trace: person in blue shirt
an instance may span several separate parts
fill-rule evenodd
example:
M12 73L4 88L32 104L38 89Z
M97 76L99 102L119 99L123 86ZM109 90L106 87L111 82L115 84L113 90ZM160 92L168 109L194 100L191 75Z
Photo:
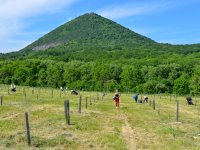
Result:
M134 99L137 104L138 99L138 95L140 94L137 94L133 96Z
M186 98L188 105L194 105L192 101L192 98L189 96L186 97Z

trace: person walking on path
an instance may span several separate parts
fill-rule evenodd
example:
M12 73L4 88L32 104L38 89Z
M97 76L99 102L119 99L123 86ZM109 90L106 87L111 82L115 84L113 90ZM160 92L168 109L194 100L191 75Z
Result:
M116 109L117 108L119 108L119 93L116 93L114 98L115 102Z

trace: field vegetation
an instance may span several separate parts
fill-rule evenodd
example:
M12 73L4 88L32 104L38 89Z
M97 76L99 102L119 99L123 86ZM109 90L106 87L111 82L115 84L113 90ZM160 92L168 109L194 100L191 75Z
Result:
M185 97L182 96L166 94L148 95L151 103L143 104L137 104L133 99L133 93L121 93L120 102L120 108L116 109L112 98L114 93L107 93L103 98L101 92L79 91L79 95L71 95L70 92L60 92L59 89L18 86L15 94L8 90L8 85L0 85L0 95L3 96L2 103L0 110L0 149L81 149L125 149L174 149L192 149L197 150L200 146L200 114L199 97L193 97L194 105L190 106L186 104ZM64 109L64 101L68 99L70 103L70 125L66 124ZM28 147L26 131L25 112L28 112L31 138L31 145ZM179 102L179 118L177 122L176 118L176 109L177 99ZM81 95L82 99L82 106L81 113L78 112L78 103ZM155 99L155 110L152 108L152 100ZM86 96L88 101L88 105L86 109ZM139 98L144 95L140 94Z
M156 149L163 150L186 149L195 150L200 149L200 102L199 98L200 90L200 44L184 45L175 45L158 43L148 38L126 28L117 23L93 13L89 13L81 16L62 25L34 42L18 52L13 52L5 54L0 54L0 93L1 97L0 110L0 149L74 149L103 149L114 150L118 149L122 150L131 149ZM149 103L145 104L137 104L133 99L133 93L140 93L139 98L145 94L149 96ZM28 112L31 140L31 144L28 146L26 131L25 112ZM116 109L112 98L116 89L121 92L120 103L120 108ZM69 100L70 106L70 126L66 122L64 104L64 100ZM59 92L61 86L77 90L79 95L71 95L69 91ZM187 105L185 99L186 95L192 96L195 105ZM13 93L8 87L14 83L17 87L17 91ZM80 95L82 99L82 107L81 114L78 110ZM179 113L177 113L177 103L179 103ZM155 110L152 106L155 99ZM86 100L87 98L88 104L86 109ZM107 95L102 97L103 93Z

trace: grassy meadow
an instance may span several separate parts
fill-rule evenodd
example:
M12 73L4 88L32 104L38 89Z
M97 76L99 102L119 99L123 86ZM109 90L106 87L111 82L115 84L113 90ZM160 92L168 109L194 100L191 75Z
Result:
M0 149L13 149L17 150L26 149L82 149L124 150L143 149L173 150L178 149L193 149L195 150L200 149L200 101L199 97L192 97L196 105L190 106L186 104L185 97L176 97L173 95L148 95L150 100L155 99L155 111L152 106L152 102L147 104L137 104L133 99L133 94L121 93L120 102L120 108L116 109L112 98L115 93L109 93L102 98L102 93L98 92L93 92L79 91L79 95L71 95L70 92L60 92L59 89L43 88L21 87L17 86L17 91L14 93L8 90L8 85L0 85L0 94L3 98L2 105L0 105ZM70 125L67 125L64 110L64 102L67 98L70 103ZM31 144L29 147L27 141L25 115L28 111L31 140ZM179 120L176 122L176 100L179 100ZM81 95L82 99L82 106L81 113L78 112L78 103ZM86 109L86 96L88 101L88 105Z

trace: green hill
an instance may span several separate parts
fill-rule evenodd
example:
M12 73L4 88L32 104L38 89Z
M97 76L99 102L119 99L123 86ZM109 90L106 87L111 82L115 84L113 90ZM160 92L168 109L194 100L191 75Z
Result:
M23 49L26 50L42 50L47 49L51 47L56 47L61 45L65 45L66 50L74 49L81 50L92 50L93 48L106 49L128 49L143 45L155 44L156 43L152 40L136 33L110 20L102 17L94 13L87 13L69 22L62 25L44 36L30 45Z
M89 53L92 51L96 53L96 51L100 51L125 50L132 50L144 48L147 49L153 45L157 45L156 42L146 37L136 33L112 21L94 13L88 13L74 19L74 20L68 22L60 26L29 45L18 52L14 52L3 55L4 56L0 58L25 58L50 57L51 59L59 56L68 58L72 53L77 52L81 52L85 51ZM61 58L58 60L67 60Z
M108 90L113 91L116 89L123 91L132 91L140 93L166 93L189 94L200 94L200 44L186 45L175 45L158 43L148 38L138 34L108 19L102 17L94 13L88 13L77 18L57 28L26 47L19 51L0 55L0 82L4 84L9 84L13 82L19 85L40 86L56 87L65 86L72 88L103 91Z
M122 58L143 57L155 56L170 53L186 54L200 51L200 44L192 45L174 45L158 43L148 38L126 28L116 23L97 14L93 13L87 13L72 20L60 26L37 40L31 44L24 48L18 52L14 52L2 55L0 55L0 59L17 58L23 59L32 58L52 59L61 61L80 60L92 61L98 59L100 55L101 58L110 59Z

